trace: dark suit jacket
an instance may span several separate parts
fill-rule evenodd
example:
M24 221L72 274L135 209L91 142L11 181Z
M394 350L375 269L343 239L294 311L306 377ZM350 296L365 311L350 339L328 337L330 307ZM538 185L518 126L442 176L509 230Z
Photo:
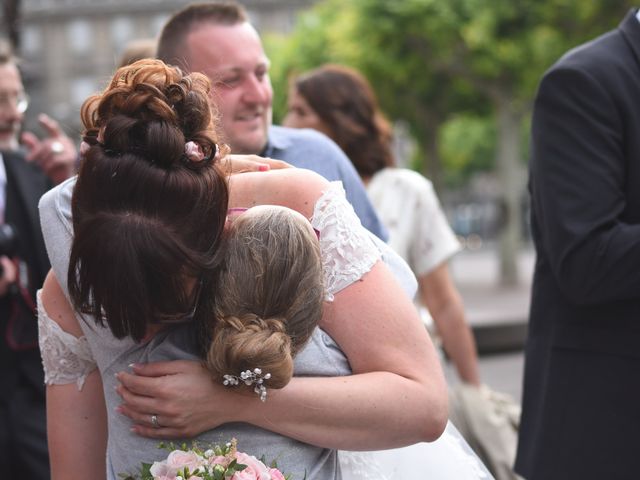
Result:
M49 264L40 228L38 212L38 201L50 186L48 179L36 166L26 163L22 154L13 152L2 153L7 176L5 222L13 225L17 231L20 242L19 247L19 256L28 264L29 274L29 288L31 296L35 300L35 292L42 284L49 268ZM11 305L8 296L0 299L0 385L0 401L11 395L12 387L17 381L29 383L38 394L44 395L43 372L37 342L37 321L35 315L26 318L31 322L22 326L26 336L25 343L34 345L21 351L15 351L8 346L6 336L7 325L9 318Z
M618 28L566 54L543 76L535 102L532 126L532 152L529 184L532 203L532 231L537 253L533 285L528 343L526 347L523 410L516 470L530 480L577 479L640 479L640 443L637 432L640 422L640 24L631 11Z

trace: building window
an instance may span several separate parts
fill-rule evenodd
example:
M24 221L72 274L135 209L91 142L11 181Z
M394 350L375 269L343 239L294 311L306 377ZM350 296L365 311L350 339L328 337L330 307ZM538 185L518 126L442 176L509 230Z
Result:
M159 34L169 18L169 14L158 14L160 15L155 15L151 21L151 32L152 36L159 37Z
M82 77L73 78L70 82L70 93L69 98L73 109L78 109L87 98L98 91L95 80L89 76Z
M21 40L22 42L22 48L24 53L31 56L41 53L42 47L42 35L41 31L38 27L32 26L26 26L23 31Z
M77 54L83 54L90 51L92 39L92 33L90 23L86 20L80 18L69 23L67 31L69 44L72 51Z
M112 44L116 50L121 50L134 35L134 26L132 20L127 17L121 16L115 18L110 25Z

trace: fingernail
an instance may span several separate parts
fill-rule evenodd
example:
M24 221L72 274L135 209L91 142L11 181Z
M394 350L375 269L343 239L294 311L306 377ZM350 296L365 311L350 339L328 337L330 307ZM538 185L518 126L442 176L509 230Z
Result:
M261 171L268 171L270 170L270 166L265 164L260 164L258 170Z
M134 368L138 365L135 363L130 363L128 366L128 367L133 369Z

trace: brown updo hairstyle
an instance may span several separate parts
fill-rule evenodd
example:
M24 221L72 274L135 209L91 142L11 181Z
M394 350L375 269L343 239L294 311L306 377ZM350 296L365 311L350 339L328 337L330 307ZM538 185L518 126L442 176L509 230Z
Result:
M325 124L331 137L347 155L362 178L368 178L383 168L394 166L394 162L391 149L392 131L389 123L380 110L374 93L368 81L356 70L341 65L326 65L310 71L294 79L293 86Z
M220 382L225 374L239 376L242 371L260 368L264 374L271 373L271 378L264 383L267 388L283 388L293 376L293 358L309 339L322 315L324 292L319 242L309 225L303 225L304 219L283 207L260 207L255 213L238 215L227 230L223 246L223 259L216 277L214 328L209 328L210 342L206 356L206 363L214 378Z
M94 316L99 324L107 323L116 338L131 336L136 342L143 338L149 324L159 317L178 319L191 310L196 297L200 299L196 315L205 316L212 310L210 295L196 295L185 286L187 278L201 279L204 291L211 288L211 278L215 265L215 256L224 226L228 202L228 186L225 178L216 165L217 158L226 153L226 147L217 155L217 137L214 128L214 115L208 100L210 84L205 76L197 73L186 75L158 60L145 59L117 70L108 87L101 93L88 98L82 106L81 115L84 126L84 141L91 146L83 155L72 201L74 234L68 274L69 294L77 310ZM185 144L189 141L197 142L206 157L198 162L185 156Z

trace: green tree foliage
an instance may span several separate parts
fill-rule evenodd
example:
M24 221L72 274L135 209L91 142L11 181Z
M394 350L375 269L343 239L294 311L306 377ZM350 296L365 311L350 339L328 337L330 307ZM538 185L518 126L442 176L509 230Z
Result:
M522 144L522 125L528 118L536 87L543 72L567 50L616 26L630 7L627 1L618 0L393 0L325 0L310 12L302 15L294 33L277 55L280 70L275 77L279 103L286 90L287 76L329 62L344 63L360 69L372 82L385 112L393 119L405 119L424 156L424 170L439 186L442 168L449 173L443 177L458 181L481 166L493 166L503 188L502 201L508 213L503 239L504 250L503 275L506 282L514 281L516 276L513 252L518 243L520 202L524 192L524 159ZM494 135L489 142L482 135Z

